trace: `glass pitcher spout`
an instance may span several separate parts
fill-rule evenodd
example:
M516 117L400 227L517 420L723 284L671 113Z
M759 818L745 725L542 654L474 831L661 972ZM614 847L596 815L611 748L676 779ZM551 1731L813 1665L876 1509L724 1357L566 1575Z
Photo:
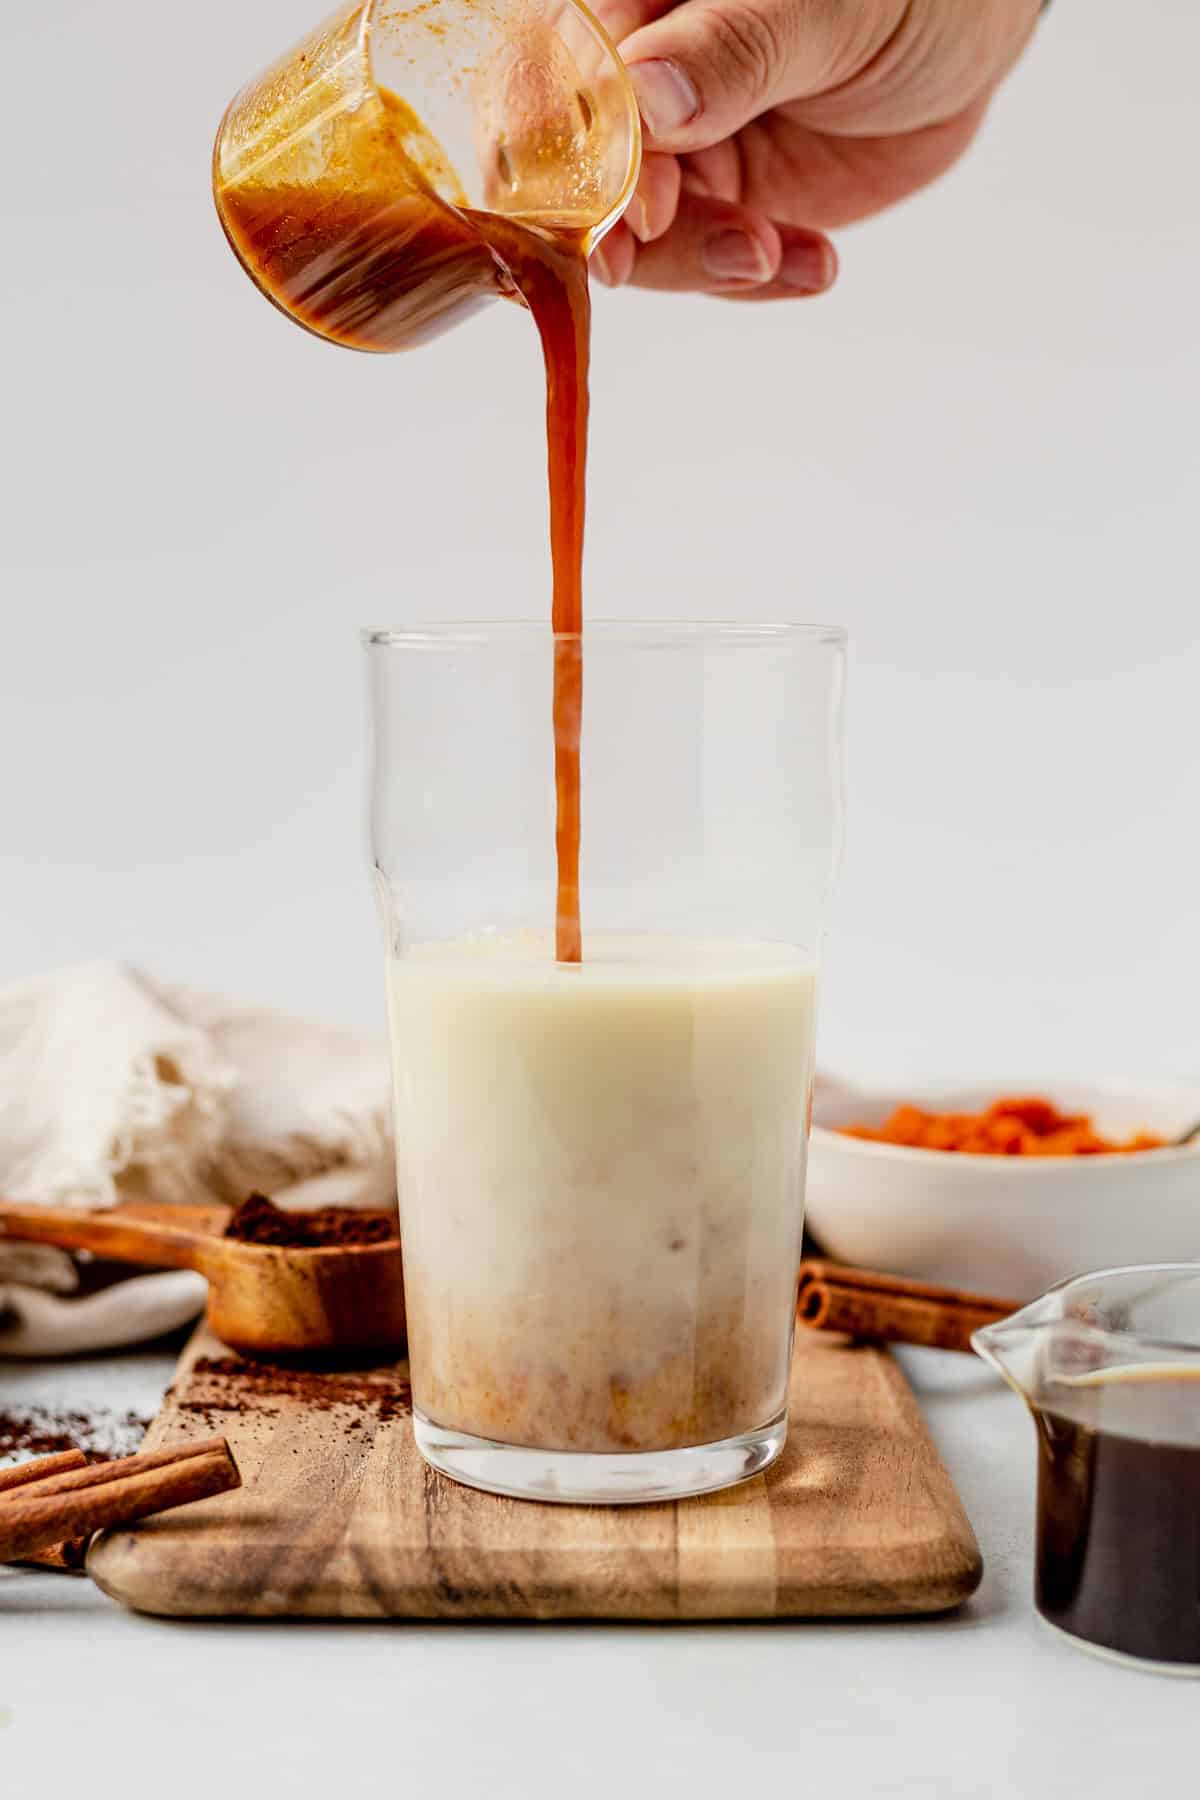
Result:
M1054 1330L1062 1317L1057 1301L1058 1288L1054 1288L1008 1317L978 1330L971 1337L972 1347L1018 1395L1032 1405L1034 1400L1039 1345L1044 1346L1045 1335Z
M1018 1312L973 1334L972 1347L1036 1412L1051 1387L1126 1383L1168 1370L1200 1374L1200 1262L1137 1266L1107 1270L1064 1280Z

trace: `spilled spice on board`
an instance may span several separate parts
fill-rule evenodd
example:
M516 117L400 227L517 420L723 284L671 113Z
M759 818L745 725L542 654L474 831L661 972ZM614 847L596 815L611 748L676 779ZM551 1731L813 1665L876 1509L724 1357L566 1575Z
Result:
M149 1420L132 1411L116 1413L103 1409L90 1411L33 1406L26 1408L6 1408L0 1411L0 1459L22 1460L26 1456L44 1456L78 1448L94 1462L135 1453L139 1447Z
M220 1430L222 1415L276 1417L281 1409L269 1403L273 1400L290 1400L323 1414L338 1412L337 1422L346 1432L361 1430L367 1422L382 1424L411 1414L411 1389L407 1378L386 1368L366 1375L357 1371L323 1370L245 1360L234 1356L198 1358L190 1372L196 1388L174 1404L177 1410L198 1416L205 1425Z

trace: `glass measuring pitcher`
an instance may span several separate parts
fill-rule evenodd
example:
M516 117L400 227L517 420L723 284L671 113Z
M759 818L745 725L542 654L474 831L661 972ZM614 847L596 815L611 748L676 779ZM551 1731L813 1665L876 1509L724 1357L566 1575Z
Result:
M973 1346L1027 1402L1038 1429L1036 1604L1042 1618L1088 1648L1172 1673L1200 1673L1200 1263L1129 1267L1086 1275L1059 1284L1021 1311L974 1334Z
M637 104L620 58L599 23L575 0L356 0L244 89L227 108L214 149L214 195L223 227L247 274L287 314L324 337L364 350L392 350L424 341L515 286L505 262L505 229L525 228L590 252L620 216L635 186L641 158Z

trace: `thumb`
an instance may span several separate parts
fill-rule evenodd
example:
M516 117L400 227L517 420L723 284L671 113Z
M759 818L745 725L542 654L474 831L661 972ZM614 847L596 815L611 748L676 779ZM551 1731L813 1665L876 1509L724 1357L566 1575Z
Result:
M847 45L843 9L825 0L686 0L626 38L621 47L653 147L683 152L705 148L730 136L771 105L825 91L853 73L856 46Z

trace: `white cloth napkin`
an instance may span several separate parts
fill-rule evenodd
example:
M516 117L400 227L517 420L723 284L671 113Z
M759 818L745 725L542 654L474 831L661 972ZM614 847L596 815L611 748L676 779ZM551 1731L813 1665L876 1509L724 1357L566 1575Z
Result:
M107 1208L124 1198L170 1202L220 1199L237 1202L259 1189L284 1206L388 1206L394 1193L387 1049L381 1038L164 983L118 963L95 961L0 989L0 1197L23 1202ZM137 1337L184 1322L203 1302L203 1282L185 1272L141 1278L75 1302L11 1264L19 1246L0 1244L0 1353L34 1355L122 1342L122 1308ZM161 1322L156 1300L169 1282L180 1317ZM95 1315L94 1328L83 1322L86 1307Z

